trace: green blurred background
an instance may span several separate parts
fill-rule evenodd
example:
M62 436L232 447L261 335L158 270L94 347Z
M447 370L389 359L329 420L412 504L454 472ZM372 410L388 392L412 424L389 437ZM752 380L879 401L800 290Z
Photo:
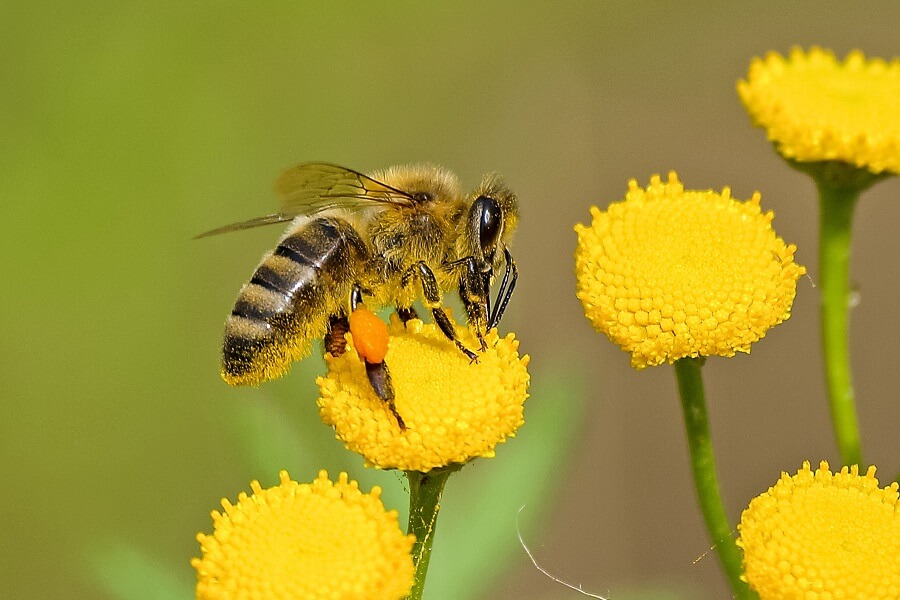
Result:
M522 220L514 247L522 277L503 328L516 331L532 361L533 389L521 435L450 481L426 595L430 598L577 598L533 569L516 538L516 512L522 504L522 533L546 570L612 598L722 598L728 596L695 506L672 369L630 370L627 356L589 328L574 294L572 224L589 219L588 206L621 199L628 180L675 169L689 188L731 187L740 199L759 189L780 235L797 246L811 277L800 282L793 317L745 356L709 361L706 371L712 423L728 511L735 521L746 502L805 459L837 461L825 405L817 338L815 199L812 183L783 164L744 113L734 89L753 55L810 43L886 57L900 55L900 4L893 2L638 3L278 3L114 4L105 2L0 4L0 242L3 252L0 292L0 469L5 487L0 522L0 598L171 598L191 596L196 531L212 529L209 514L223 495L233 499L254 478L273 484L279 467L306 481L321 467L385 486L388 504L403 510L404 488L395 473L365 470L316 418L314 376L323 369L318 359L303 361L287 378L255 389L230 389L217 377L221 329L238 289L279 234L278 227L192 242L196 232L272 211L271 181L282 169L303 161L325 160L364 170L420 160L444 164L473 187L484 172L501 171L521 198ZM900 256L898 180L867 191L859 208L853 274L862 301L853 314L853 349L864 442L885 481L900 467L895 424L900 423L896 259Z

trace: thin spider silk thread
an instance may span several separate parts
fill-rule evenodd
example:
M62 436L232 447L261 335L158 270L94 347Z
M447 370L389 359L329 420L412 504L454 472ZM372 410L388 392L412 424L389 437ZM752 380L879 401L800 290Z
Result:
M610 600L609 596L605 597L587 592L580 585L576 586L565 581L551 574L539 564L524 540L521 531L519 520L520 515L525 506L524 504L518 511L516 517L516 530L519 542L536 569L551 580L585 596L590 598L594 598L600 600Z

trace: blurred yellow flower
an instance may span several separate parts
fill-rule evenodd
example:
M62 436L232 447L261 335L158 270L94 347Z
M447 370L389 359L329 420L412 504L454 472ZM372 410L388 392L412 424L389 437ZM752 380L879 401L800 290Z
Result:
M592 225L576 225L578 244L575 255L577 291L586 315L595 328L632 355L631 364L638 369L684 358L715 355L732 356L737 352L750 352L750 345L764 336L769 328L789 318L798 279L806 270L794 262L795 245L788 245L771 230L772 212L762 213L758 193L745 203L732 199L728 187L721 192L685 190L673 171L666 184L655 174L645 191L632 179L624 201L611 204L606 212L592 206Z
M880 490L873 465L864 476L860 476L856 465L833 474L824 460L814 473L807 461L794 477L784 473L775 485L752 501L741 517L738 545L744 550L745 579L760 595L761 600L825 600L829 599L880 600L900 598L900 506L897 482Z
M807 53L795 47L787 59L772 51L763 59L756 58L751 63L747 79L738 82L738 92L754 123L766 129L767 135L784 157L801 162L824 161L840 161L866 169L876 174L887 171L900 175L900 60L866 59L861 51L853 51L840 63L830 51L814 47Z
M375 487L367 494L360 491L357 482L349 480L345 472L333 484L323 470L311 484L301 484L290 480L287 472L281 471L279 485L263 490L257 481L251 482L252 496L241 492L235 505L223 498L224 512L213 511L214 534L198 534L203 557L191 560L198 574L197 600L232 600L258 598L277 600L397 600L408 595L413 582L414 570L411 553L414 537L400 532L396 511L386 511L380 499L381 488Z
M492 457L497 444L512 436L523 422L523 405L527 395L529 357L517 354L518 342L511 333L502 339L493 330L484 338L488 349L478 353L478 361L473 363L434 325L413 319L404 326L394 315L389 330L389 347L386 358L395 392L395 405L406 426L402 430L384 402L376 396L367 377L365 367L350 342L346 353L336 358L328 357L328 375L318 378L320 414L326 423L334 426L337 436L349 449L362 455L368 464L380 468L422 472L455 463L463 463L475 457ZM479 347L474 335L466 328L459 327L456 334L470 349Z

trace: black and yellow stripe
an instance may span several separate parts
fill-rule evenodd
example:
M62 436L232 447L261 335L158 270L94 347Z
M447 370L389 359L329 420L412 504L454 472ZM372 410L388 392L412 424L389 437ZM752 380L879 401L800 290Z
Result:
M293 362L307 353L312 339L324 337L329 317L344 310L352 287L358 280L367 263L367 249L356 230L345 220L334 217L322 217L310 221L289 232L273 252L265 256L248 283L243 286L232 311L226 322L223 350L223 378L232 385L255 384L282 375Z

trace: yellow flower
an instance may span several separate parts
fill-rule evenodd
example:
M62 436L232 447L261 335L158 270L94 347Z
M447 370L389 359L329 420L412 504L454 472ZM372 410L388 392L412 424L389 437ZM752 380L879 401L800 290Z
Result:
M738 544L744 551L745 579L760 595L761 600L826 600L830 599L879 600L900 598L900 506L897 482L880 490L873 465L864 476L860 476L856 465L833 474L824 460L814 473L807 461L793 478L785 472L773 487L753 500L742 514Z
M852 164L877 174L886 171L900 174L900 60L895 59L888 63L880 59L867 60L861 51L852 51L841 64L830 51L814 47L807 53L798 48L793 49L788 59L774 52L752 61L747 80L738 82L738 92L754 123L765 128L768 136L783 156L800 162L839 161Z
M686 191L673 171L665 184L656 174L645 191L632 179L624 201L611 204L606 212L592 206L592 225L577 225L578 243L575 255L578 297L591 324L632 355L631 364L638 369L684 358L715 355L732 356L738 351L749 352L751 344L765 336L767 329L789 318L798 279L806 270L794 262L795 245L788 245L771 230L772 212L761 213L759 193L744 203L732 199L728 187L721 194L710 191Z
M502 339L492 330L485 338L487 349L478 353L478 361L473 363L434 325L412 320L404 326L394 315L390 328L389 348L385 360L389 368L394 389L396 410L406 425L402 430L386 404L376 396L367 377L365 367L350 343L346 353L336 358L328 357L328 375L318 379L320 414L326 423L335 427L337 436L349 449L362 455L369 465L381 468L423 472L454 463L463 463L475 457L492 457L497 444L512 436L523 422L523 409L529 378L527 371L528 356L518 357L518 342L511 333ZM479 348L474 336L467 328L456 328L460 340L470 348Z
M251 483L252 495L240 494L236 506L223 498L224 513L213 511L214 533L197 535L204 557L191 560L198 574L197 595L198 600L229 600L263 598L274 600L353 599L397 600L408 595L413 582L414 570L411 554L414 537L400 532L396 511L386 511L380 499L381 488L374 487L369 495L360 491L357 482L349 480L345 472L333 484L324 470L312 484L301 484L290 480L287 472L281 471L279 485L263 490L257 480Z

